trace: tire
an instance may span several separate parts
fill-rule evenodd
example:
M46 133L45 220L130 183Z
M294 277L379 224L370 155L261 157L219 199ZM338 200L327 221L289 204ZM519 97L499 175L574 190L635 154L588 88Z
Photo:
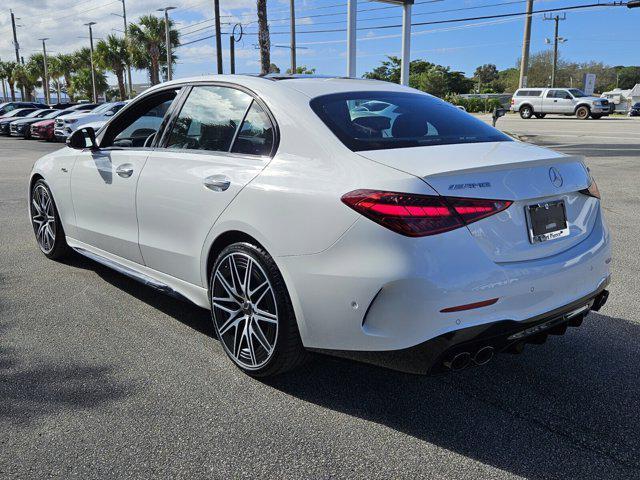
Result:
M520 115L522 119L529 119L532 117L533 113L533 109L532 107L528 105L523 105L519 110Z
M215 331L226 354L237 367L252 377L266 377L276 375L292 369L303 363L307 355L302 343L290 298L283 279L275 263L265 250L249 243L242 242L230 245L220 253L210 273L209 288L209 298Z
M535 113L534 116L538 119L544 119L546 116L546 114L544 113Z
M590 109L586 106L582 105L584 106L580 106L576 109L575 114L576 118L580 119L581 120L585 120L589 118L590 114Z
M30 211L32 224L38 245L43 254L48 258L56 260L66 256L72 251L66 242L65 234L53 196L48 186L44 180L40 179L34 184L30 193Z
M602 118L603 115L601 114L591 114L591 118L596 120Z

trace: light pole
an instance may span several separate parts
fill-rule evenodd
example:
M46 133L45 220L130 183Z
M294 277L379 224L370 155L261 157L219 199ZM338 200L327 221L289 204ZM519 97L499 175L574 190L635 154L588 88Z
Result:
M170 29L168 11L177 8L172 6L171 6L158 9L157 11L164 12L165 22L165 36L167 59L167 81L172 80L171 55Z
M92 26L96 24L96 22L90 22L83 25L88 26L89 30L90 48L91 72L92 81L93 103L97 103L97 90L95 74L94 53L93 41Z
M45 42L50 38L41 38L43 50L44 75L43 83L45 98L47 104L51 104L50 92L49 87L48 64L47 59L46 44ZM59 103L59 98L58 101Z
M230 38L230 73L235 75L235 43L239 42L242 38L243 34L243 29L242 24L238 23L233 26L232 33L229 38ZM236 29L239 28L239 36L236 36Z

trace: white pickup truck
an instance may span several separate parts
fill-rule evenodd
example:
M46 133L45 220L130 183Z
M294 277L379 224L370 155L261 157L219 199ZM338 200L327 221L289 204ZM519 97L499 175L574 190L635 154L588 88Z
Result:
M534 117L543 118L548 114L555 114L574 115L579 119L584 120L590 118L597 119L609 115L610 109L608 100L598 97L588 96L579 89L571 88L525 88L516 90L511 101L511 110L520 114L521 118L526 119Z

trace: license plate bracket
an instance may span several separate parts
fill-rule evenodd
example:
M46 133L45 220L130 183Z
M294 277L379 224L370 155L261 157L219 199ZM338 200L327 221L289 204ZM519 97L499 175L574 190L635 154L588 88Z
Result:
M549 241L568 236L570 232L567 221L564 201L560 200L545 202L526 206L525 211L530 242L533 244Z

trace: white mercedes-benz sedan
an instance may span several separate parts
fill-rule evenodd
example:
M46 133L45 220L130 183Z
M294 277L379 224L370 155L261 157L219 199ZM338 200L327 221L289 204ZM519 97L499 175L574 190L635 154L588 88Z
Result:
M28 184L30 216L40 251L53 260L74 251L156 288L180 296L211 310L214 327L226 354L239 368L256 377L277 374L300 364L310 349L368 361L415 373L437 373L487 363L497 351L519 352L526 343L542 343L549 334L560 334L606 303L611 256L610 235L603 219L597 187L582 159L514 140L459 109L423 92L385 82L335 78L220 76L166 82L148 90L112 117L96 134L92 128L81 128L67 140L67 146L36 161ZM360 107L374 104L387 105L379 111ZM148 116L161 117L151 129Z

